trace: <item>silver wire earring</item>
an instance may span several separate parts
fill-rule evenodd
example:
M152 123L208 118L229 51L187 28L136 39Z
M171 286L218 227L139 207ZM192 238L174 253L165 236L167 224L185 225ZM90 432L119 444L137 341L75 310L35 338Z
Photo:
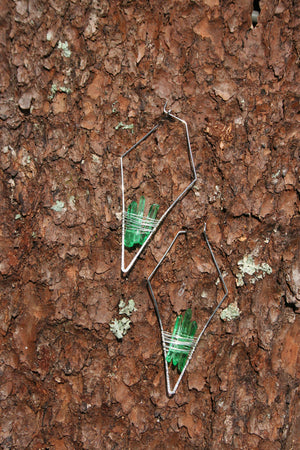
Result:
M131 201L126 211L123 161L128 155L142 143L148 139L158 128L161 124L161 121L157 124L142 138L121 156L121 177L122 199L122 243L121 266L121 270L124 274L130 271L139 257L162 222L172 209L184 196L191 188L197 180L196 172L191 149L188 127L186 121L172 114L171 111L166 109L167 102L163 109L165 119L171 118L183 124L185 128L188 157L192 176L192 180L188 185L177 197L158 219L156 217L158 213L159 206L156 202L150 206L147 217L144 217L145 200L144 195L140 197L138 205L136 201ZM129 249L133 247L139 247L135 255L127 266L125 264L125 248Z
M191 309L186 310L184 316L178 316L172 333L165 330L163 326L158 304L152 287L151 282L157 271L164 261L179 236L186 233L186 231L179 231L161 259L147 280L149 291L152 298L160 327L165 367L166 382L168 395L171 396L175 394L185 372L200 340L220 306L221 306L228 294L228 290L206 234L206 225L205 223L203 234L211 256L224 290L224 295L223 297L211 314L197 337L195 337L197 326L196 321L191 321L192 312ZM173 388L171 386L169 369L171 365L178 366L179 376Z

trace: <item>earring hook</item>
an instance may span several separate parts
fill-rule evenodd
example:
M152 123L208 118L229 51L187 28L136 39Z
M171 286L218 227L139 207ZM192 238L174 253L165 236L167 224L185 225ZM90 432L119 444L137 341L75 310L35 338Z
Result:
M171 113L171 109L167 110L166 107L168 103L168 100L167 100L164 106L164 113L168 115Z

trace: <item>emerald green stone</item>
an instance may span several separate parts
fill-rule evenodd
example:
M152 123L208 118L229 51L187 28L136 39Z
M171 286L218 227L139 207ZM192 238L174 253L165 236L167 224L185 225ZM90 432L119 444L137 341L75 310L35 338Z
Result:
M195 335L197 328L197 324L195 321L191 322L192 313L191 309L187 309L183 318L179 315L176 320L172 335L171 342L167 355L166 359L168 363L172 362L173 366L178 366L178 371L181 372L185 366L191 347L191 343L185 342L185 338L189 338L193 339ZM182 346L179 342L182 338L183 344ZM174 339L172 344L172 338Z
M159 209L159 205L157 204L152 204L150 207L147 219L150 219L155 220ZM148 237L150 233L150 231L146 232L142 232L140 235L140 239L139 243L141 246L145 242Z
M181 333L184 336L188 336L189 326L190 328L190 323L192 315L192 313L191 309L187 309L189 310L186 310L182 324Z
M178 335L181 325L182 320L182 316L180 314L176 319L172 335L172 338ZM171 344L166 358L169 363L171 362L174 354L173 349L175 348L176 350L176 345L172 345L172 342Z
M135 232L131 226L128 226L127 230L125 230L125 236L124 243L125 247L131 247L134 245L135 239ZM128 218L133 217L130 215L138 213L137 212L137 202L133 201L134 202L131 202L128 208L127 215Z
M183 369L186 363L188 356L188 354L182 353L180 359L178 363L178 369L180 373ZM192 338L194 337L197 329L197 325L196 321L193 321L190 325L188 333L188 335L191 339Z
M142 224L143 217L144 215L145 201L145 197L143 196L141 196L139 203L135 225L136 228L134 241L136 242L134 243L138 243L140 239L140 232Z
M173 355L172 362L173 365L175 368L178 363L180 359L181 355L179 352L173 352Z
M157 204L152 204L150 207L148 215L148 218L155 219L159 208L159 205Z
M124 244L126 248L130 248L136 245L142 245L146 240L150 234L152 230L156 224L156 216L160 205L154 204L151 205L146 219L144 219L145 197L141 196L138 207L136 201L131 202L128 208L126 218L125 227L125 231Z

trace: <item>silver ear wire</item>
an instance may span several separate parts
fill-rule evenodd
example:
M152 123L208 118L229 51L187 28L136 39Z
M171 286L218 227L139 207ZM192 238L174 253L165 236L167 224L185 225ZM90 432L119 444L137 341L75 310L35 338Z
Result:
M164 106L164 110L163 110L165 114L169 115L171 113L171 109L169 110L166 109L166 107L168 102L167 100Z
M195 340L179 334L171 334L164 330L157 302L152 288L151 281L152 279L163 262L179 236L186 233L186 231L179 231L155 268L149 276L147 280L148 288L153 301L154 306L157 316L160 328L161 334L165 366L165 370L167 390L168 395L171 396L175 394L183 376L188 366L194 352L200 340L220 306L221 306L228 294L228 290L223 277L216 260L206 234L206 225L205 223L203 232L206 243L210 252L211 256L220 278L225 292L223 297L206 322L199 335ZM170 386L169 367L167 359L167 355L172 345L175 347L177 352L189 353L185 364L173 388Z

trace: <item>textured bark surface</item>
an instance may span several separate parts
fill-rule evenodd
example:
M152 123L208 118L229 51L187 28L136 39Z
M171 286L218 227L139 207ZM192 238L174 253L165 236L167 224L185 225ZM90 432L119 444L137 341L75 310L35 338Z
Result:
M221 449L299 449L299 343L300 272L299 263L299 40L300 6L296 0L260 0L261 11L256 28L251 27L252 1L197 0L193 1L1 0L0 15L0 117L1 121L0 172L0 336L1 342L0 447L6 449L194 448ZM120 276L121 213L120 156L159 121L166 99L175 114L188 121L198 179L196 185L168 217L128 277ZM172 305L165 312L171 326L175 314L197 300L208 313L223 293L203 241L202 230L206 220L207 232L230 292L222 309L235 302L241 315L231 321L222 321L218 313L201 341L175 397L167 398L158 323L145 281L179 229L187 227L191 239L177 245L156 281L157 294ZM170 161L166 131L162 136L161 153L153 163L152 173L158 172L159 203L165 203L165 195L181 186L180 160ZM118 316L118 303L133 298L137 310L131 316L131 327L121 342L110 332L109 323ZM151 157L132 176L132 188L139 188L147 175Z

